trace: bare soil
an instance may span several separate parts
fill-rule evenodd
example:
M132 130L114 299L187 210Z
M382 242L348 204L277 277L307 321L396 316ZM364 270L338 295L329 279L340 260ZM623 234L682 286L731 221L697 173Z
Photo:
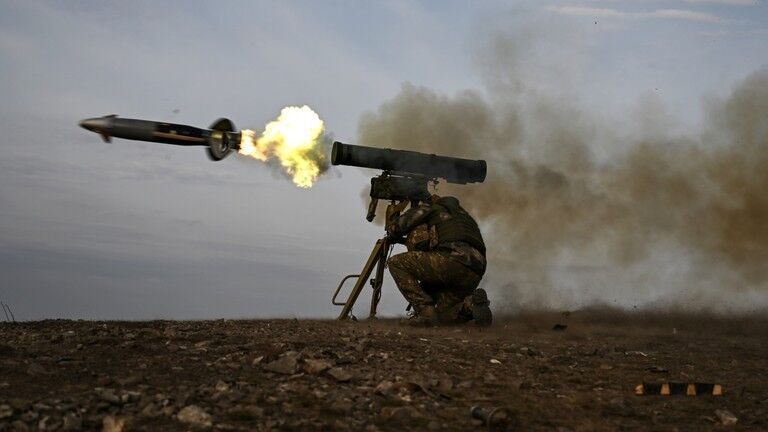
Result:
M428 329L401 327L396 321L342 322L307 320L258 320L107 322L53 320L0 325L0 430L202 430L391 431L414 430L468 431L485 429L469 412L472 406L509 408L517 417L519 430L533 431L694 430L768 430L768 317L721 318L704 316L627 313L594 310L570 313L526 313L498 320L493 327L483 330L471 326ZM724 396L636 396L634 386L644 381L712 382L724 385ZM567 325L563 330L552 330L555 324Z

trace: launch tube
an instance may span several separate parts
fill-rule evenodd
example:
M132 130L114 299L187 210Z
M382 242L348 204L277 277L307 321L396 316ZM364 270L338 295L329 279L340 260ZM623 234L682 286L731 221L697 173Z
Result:
M377 148L333 142L331 158L331 164L378 169L393 172L399 172L423 175L432 178L441 178L451 183L465 184L470 183L479 183L485 180L487 169L486 161L465 159L417 152L413 151Z

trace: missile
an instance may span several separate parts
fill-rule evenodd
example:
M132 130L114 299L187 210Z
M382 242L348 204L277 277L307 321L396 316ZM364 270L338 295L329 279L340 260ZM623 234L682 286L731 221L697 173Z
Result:
M208 130L186 125L125 118L120 118L116 115L108 115L101 117L85 119L79 122L79 126L100 135L105 142L110 142L113 137L125 139L160 143L183 146L205 146L208 155L211 160L218 161L227 156L230 152L239 148L241 136L240 132L235 131L234 125L229 119L223 118L216 120Z

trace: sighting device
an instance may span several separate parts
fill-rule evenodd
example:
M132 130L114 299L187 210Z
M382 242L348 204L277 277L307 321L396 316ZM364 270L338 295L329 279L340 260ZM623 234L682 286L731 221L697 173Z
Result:
M366 217L369 222L373 221L379 200L389 200L386 214L387 222L404 210L409 203L413 206L431 197L428 188L430 184L436 186L440 178L450 183L461 184L484 182L488 167L484 160L473 160L402 150L376 148L333 142L331 161L332 165L343 165L379 169L383 171L380 175L371 178L370 201ZM332 297L332 305L343 306L337 320L355 319L351 312L355 303L368 280L373 290L368 318L375 318L377 307L381 297L381 290L386 262L394 245L403 242L402 238L397 238L387 234L376 242L360 274L350 274L342 278ZM346 281L357 279L345 302L337 299ZM375 277L371 277L375 269Z

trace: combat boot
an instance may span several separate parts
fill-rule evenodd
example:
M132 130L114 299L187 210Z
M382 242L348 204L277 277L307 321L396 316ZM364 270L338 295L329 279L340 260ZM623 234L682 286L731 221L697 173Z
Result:
M490 304L486 291L481 288L477 288L472 295L472 316L476 326L487 327L491 325L493 319L491 310L489 306Z
M436 310L434 306L430 305L426 305L421 307L414 311L414 314L409 317L405 322L406 325L414 327L430 327L438 325L438 319Z

